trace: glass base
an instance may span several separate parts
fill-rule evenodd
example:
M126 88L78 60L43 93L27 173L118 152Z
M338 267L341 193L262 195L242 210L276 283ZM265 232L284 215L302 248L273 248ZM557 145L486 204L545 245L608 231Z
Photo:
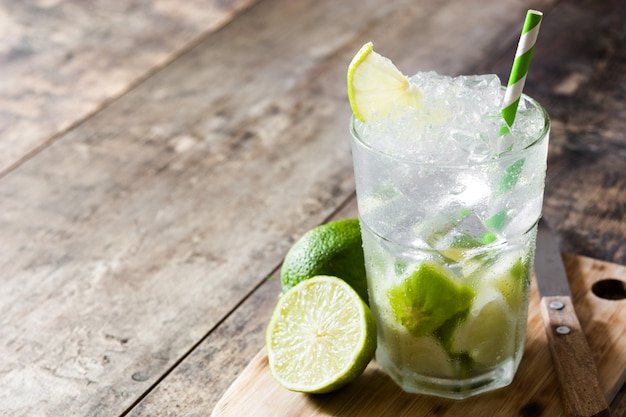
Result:
M510 385L517 369L517 365L513 359L505 361L498 367L478 376L462 379L452 379L432 377L419 374L407 369L399 369L385 354L383 349L377 349L376 360L382 369L405 391L411 393L429 395L459 400L498 389Z

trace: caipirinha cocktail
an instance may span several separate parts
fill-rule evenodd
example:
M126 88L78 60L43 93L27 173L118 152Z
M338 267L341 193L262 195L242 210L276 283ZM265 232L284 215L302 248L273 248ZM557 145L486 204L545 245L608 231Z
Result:
M351 122L352 144L359 213L367 273L370 304L376 318L378 330L377 360L384 370L407 391L460 399L510 384L523 353L536 229L542 206L549 128L549 119L543 108L531 98L522 95L514 125L502 133L503 120L500 113L503 89L496 75L449 77L430 72L404 77L389 60L377 54L369 43L354 58L348 76L349 93L354 114Z

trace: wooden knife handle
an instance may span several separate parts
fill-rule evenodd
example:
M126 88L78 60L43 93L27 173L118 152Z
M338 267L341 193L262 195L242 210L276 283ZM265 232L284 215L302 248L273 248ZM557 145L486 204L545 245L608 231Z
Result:
M541 312L544 323L563 402L567 415L575 417L610 416L608 405L604 393L599 384L598 373L590 350L576 314L571 297L563 296L552 296L541 298Z

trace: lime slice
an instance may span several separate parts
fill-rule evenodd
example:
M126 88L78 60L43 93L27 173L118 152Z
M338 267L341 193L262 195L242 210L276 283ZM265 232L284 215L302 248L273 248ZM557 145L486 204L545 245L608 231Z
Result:
M485 288L478 293L466 320L459 325L453 336L451 350L455 353L467 353L478 365L489 366L495 365L513 354L515 346L515 337L512 337L511 332L515 332L514 317L509 309L506 301L500 292L491 288Z
M475 238L467 234L460 234L452 237L452 239L444 249L439 249L439 252L447 258L456 262L460 262L469 259L468 253L472 253L473 250L481 246L483 244Z
M368 307L354 290L341 279L329 276L316 276L300 283L289 290L280 298L268 325L266 336L266 345L271 373L282 386L293 391L312 393L322 393L334 391L355 379L362 373L374 355L376 344L376 330L374 318Z
M424 262L417 270L399 284L389 289L387 293L392 312L397 322L406 327L413 336L424 336L434 331L450 318L466 310L470 307L474 293L470 287L457 283L455 277L444 267L434 262Z
M397 325L394 321L391 315L382 313L380 318L383 338L379 350L383 350L383 357L380 359L384 362L386 358L393 363L393 367L401 369L408 369L419 374L442 378L454 376L454 371L453 362L444 349L440 342L433 337L429 336L414 337L404 326Z
M400 339L397 348L400 354L400 361L406 368L423 375L442 378L450 377L454 376L455 372L452 360L444 350L441 344L434 338L429 336L419 337L414 337L409 334L406 338Z
M499 274L495 274L490 283L502 294L511 310L516 311L523 307L525 290L530 280L530 272L526 265L522 262L522 258L518 258L511 264L509 262L509 268L505 271Z
M348 95L352 109L356 117L362 122L387 116L396 105L404 105L418 108L422 107L421 91L409 82L406 76L402 74L390 60L373 51L373 45L370 41L362 47L354 57L349 66L347 75Z
M475 269L475 274L474 278L480 287L489 286L498 290L506 301L511 311L516 312L520 310L523 306L525 299L526 290L530 282L531 272L529 262L525 262L523 254L519 250L500 254L484 262L480 267Z

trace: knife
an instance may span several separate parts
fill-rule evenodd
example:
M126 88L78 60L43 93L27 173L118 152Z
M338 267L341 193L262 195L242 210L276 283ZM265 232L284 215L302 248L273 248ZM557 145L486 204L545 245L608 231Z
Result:
M598 374L592 355L577 317L574 307L567 277L562 260L558 241L550 228L541 220L538 227L535 261L535 272L540 298L541 312L547 334L547 338L560 388L561 397L568 415L577 417L610 416L609 408L599 382Z

